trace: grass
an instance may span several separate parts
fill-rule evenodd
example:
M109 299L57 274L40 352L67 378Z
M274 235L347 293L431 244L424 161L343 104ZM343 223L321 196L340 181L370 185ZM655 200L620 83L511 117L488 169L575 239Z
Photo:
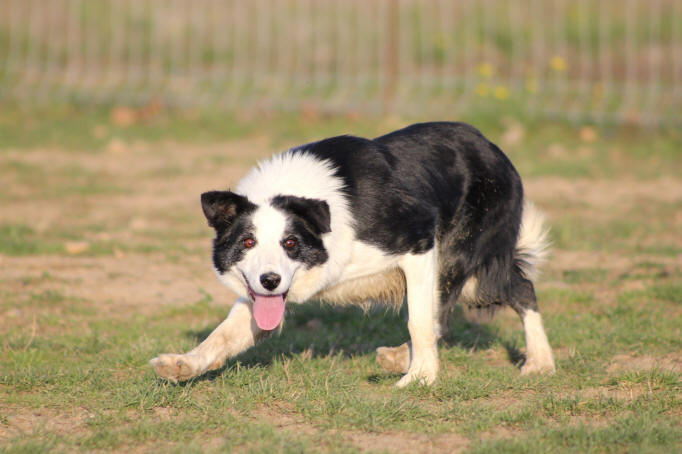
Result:
M508 349L522 346L520 327L497 322L488 327L479 347L470 347L471 337L480 327L460 320L454 330L463 333L454 344L440 350L445 371L432 389L416 386L401 392L392 387L396 377L381 372L374 361L374 347L402 342L407 336L403 314L381 311L365 316L358 308L337 309L316 305L296 306L287 316L283 333L233 360L223 369L179 386L157 380L145 362L161 350L188 350L217 324L225 310L208 299L149 316L134 315L113 321L88 310L93 302L69 300L61 295L35 294L12 306L22 308L48 305L70 307L72 312L86 318L90 332L80 333L67 329L29 341L23 330L10 330L6 337L0 379L4 406L14 412L43 415L32 429L9 440L10 453L47 436L54 448L122 450L127 446L149 443L180 449L188 442L203 450L202 440L216 436L217 448L272 449L287 443L287 450L325 451L332 447L353 450L358 448L344 441L348 432L423 434L436 438L452 431L470 440L473 452L497 449L510 441L494 440L494 432L514 432L514 441L505 450L632 450L673 449L680 429L672 417L680 411L680 374L659 368L610 370L606 366L617 352L640 351L642 355L669 354L680 350L679 329L669 318L666 308L647 309L645 295L661 295L655 284L639 296L624 291L619 297L629 302L598 314L584 314L581 294L558 299L545 295L544 305L555 309L545 317L556 349L576 348L572 355L559 354L559 373L552 377L520 377L515 366L505 358ZM74 419L75 428L63 431L50 426L50 415ZM309 320L320 320L320 329L309 329ZM278 430L284 420L293 430ZM306 436L295 436L300 429Z
M104 111L46 111L26 125L27 113L0 111L0 176L6 183L0 221L0 452L351 452L667 452L680 451L682 300L679 224L679 151L678 133L596 128L597 141L584 142L577 126L524 119L522 141L503 146L526 179L528 191L551 218L554 252L538 285L539 300L559 371L554 376L520 376L518 366L523 359L525 344L521 323L512 311L502 310L493 321L480 322L478 315L460 311L453 321L452 341L439 349L442 371L434 387L393 388L399 376L383 372L375 360L375 348L407 341L406 313L379 309L366 314L356 308L335 308L314 303L289 308L282 333L231 360L223 368L178 386L157 379L146 362L161 352L184 352L194 347L227 315L229 299L207 265L211 235L195 198L202 189L232 184L255 160L285 146L343 132L372 136L401 125L398 119L267 117L253 127L248 119L168 113L150 123L116 127ZM511 125L507 121L483 115L469 119L501 144ZM114 139L124 140L127 150L110 150ZM561 144L562 150L549 153L551 143ZM658 144L647 154L642 152L647 143Z

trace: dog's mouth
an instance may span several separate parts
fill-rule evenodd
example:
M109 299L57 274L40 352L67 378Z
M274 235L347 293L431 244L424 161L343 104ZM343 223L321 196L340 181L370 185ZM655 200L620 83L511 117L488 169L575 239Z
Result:
M285 309L286 298L288 291L281 294L271 295L264 295L256 293L251 287L246 279L248 292L253 302L253 314L257 324L260 329L267 331L273 330L279 326L283 320Z

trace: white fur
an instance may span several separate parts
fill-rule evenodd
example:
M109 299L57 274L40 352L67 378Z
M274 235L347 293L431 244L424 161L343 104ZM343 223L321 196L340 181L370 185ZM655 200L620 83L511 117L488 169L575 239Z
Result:
M282 212L267 204L259 207L253 214L254 236L257 242L254 247L246 251L243 259L224 274L217 273L221 281L243 297L248 299L248 294L244 277L248 280L248 283L255 292L261 294L281 294L288 290L295 274L302 264L290 259L280 244L286 227L286 217ZM272 290L265 289L260 282L260 275L270 272L280 275L282 279L278 287Z
M552 351L547 338L543 327L541 315L537 312L529 309L523 314L523 323L526 337L527 351L526 360L521 370L523 374L527 374L537 372L547 372L551 373L555 371L555 366Z
M388 269L397 266L400 257L398 256L387 254L376 247L360 241L353 241L352 246L350 259L342 271L339 277L339 281L344 281L353 279L377 273L379 271Z
M325 265L308 270L300 270L296 275L290 291L290 300L302 302L342 283L344 284L344 294L354 293L352 286L362 290L367 295L372 295L366 288L374 280L378 284L382 279L376 275L396 267L399 257L387 254L376 247L360 241L353 239L348 243L337 243L332 240L325 241L325 246L330 256L330 260L335 259L335 266L330 268ZM378 294L382 292L383 288L377 288L373 291ZM327 283L320 288L320 280ZM368 277L372 277L378 279L364 279ZM363 303L356 300L352 302ZM396 303L402 304L402 300ZM343 266L337 268L338 264Z
M431 384L435 381L439 368L437 349L437 343L438 337L436 319L438 310L437 259L437 247L425 253L417 255L407 254L400 260L400 266L405 275L407 286L407 299L409 318L408 325L411 341L410 364L406 374L398 381L397 386L403 387L413 382L421 382L425 384Z
M288 300L295 302L303 302L324 288L336 282L350 261L354 250L354 237L348 205L343 193L343 181L335 175L333 166L328 162L322 161L307 153L293 153L289 151L273 157L260 163L243 178L236 187L235 192L245 196L256 205L265 205L274 197L281 194L324 200L329 206L331 218L331 231L323 236L323 241L329 255L328 261L322 266L307 270L300 268L292 280Z
M549 250L550 242L548 238L549 231L545 223L545 217L543 213L537 209L531 201L525 200L523 209L522 222L516 248L525 260L523 269L524 273L528 279L533 280L538 276L540 267L546 260Z
M345 199L342 195L343 183L341 179L335 176L334 168L330 162L322 161L311 155L303 152L295 153L288 151L260 162L237 185L234 192L247 196L254 204L263 204L275 196L283 194L319 199L327 201L331 207L346 208L346 215L342 216L341 212L337 213L340 217L339 222L348 222L347 205Z

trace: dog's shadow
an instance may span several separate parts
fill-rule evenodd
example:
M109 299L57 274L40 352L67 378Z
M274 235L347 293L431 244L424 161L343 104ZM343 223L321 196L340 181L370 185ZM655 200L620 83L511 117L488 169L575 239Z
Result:
M409 340L406 303L399 311L380 306L365 311L355 306L335 306L319 303L308 303L304 305L293 305L288 309L281 332L263 340L254 347L228 361L224 367L210 372L194 380L212 380L221 375L225 369L239 363L241 367L247 368L268 366L277 358L285 359L304 354L311 358L326 357L339 354L348 357L371 353L381 346L397 346ZM442 343L445 348L457 347L473 351L487 349L497 340L498 336L495 329L465 317L463 309L457 305L453 315L450 332L444 337ZM208 328L201 330L188 330L184 334L198 344L210 334L213 328ZM510 362L517 364L523 360L523 355L514 345L504 342Z

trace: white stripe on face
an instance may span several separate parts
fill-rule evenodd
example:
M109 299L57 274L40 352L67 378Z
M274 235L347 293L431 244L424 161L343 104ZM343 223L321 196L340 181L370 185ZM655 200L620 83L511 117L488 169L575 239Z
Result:
M287 224L287 218L284 213L268 205L263 205L253 213L252 220L255 230L256 245L247 252L243 260L236 265L245 275L251 287L256 293L265 294L280 294L287 291L291 283L293 276L300 264L290 259L281 245ZM260 282L260 276L266 273L277 273L281 278L281 282L277 288L272 291L265 289Z

